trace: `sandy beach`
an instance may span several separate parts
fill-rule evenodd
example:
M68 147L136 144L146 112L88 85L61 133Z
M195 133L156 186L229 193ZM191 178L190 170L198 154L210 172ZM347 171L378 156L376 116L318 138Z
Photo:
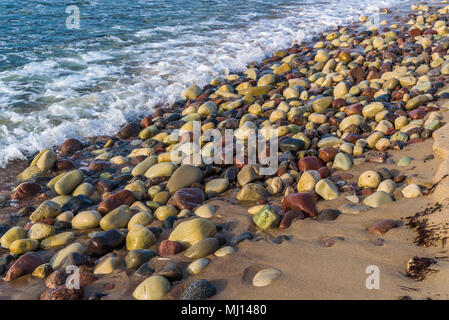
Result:
M69 139L59 146L44 150L25 161L15 160L0 172L0 299L83 300L137 299L141 300L180 299L256 300L349 299L354 300L449 299L449 255L446 245L449 229L447 193L449 189L449 68L448 7L443 2L430 2L425 5L405 5L380 10L377 29L365 24L369 16L326 33L310 41L277 51L265 60L251 63L245 73L233 74L213 80L206 87L190 86L176 103L157 106L154 113L118 128L115 136L98 136L85 140ZM277 169L273 175L259 175L260 164L239 163L235 158L228 164L187 164L195 153L205 155L211 146L203 138L207 131L233 129L234 141L246 140L251 129L265 132L264 127L274 129L265 139L274 136L280 147L275 152ZM68 288L65 267L76 264L81 276L81 288ZM182 163L173 164L169 153L174 150L183 150ZM193 125L195 121L200 123L201 141L196 149ZM377 271L373 288L368 284L373 268ZM246 162L250 152L245 145Z

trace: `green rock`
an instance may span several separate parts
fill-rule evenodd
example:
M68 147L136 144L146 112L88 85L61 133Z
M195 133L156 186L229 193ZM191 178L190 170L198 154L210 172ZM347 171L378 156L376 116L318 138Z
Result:
M95 189L93 185L89 183L85 182L87 183L82 183L76 187L72 194L74 196L83 195L89 197L94 193Z
M406 156L405 156L401 158L397 163L398 166L402 167L409 166L411 162L412 159L410 157Z
M339 126L340 130L342 131L351 125L354 125L359 126L365 123L365 119L362 116L358 115L350 115L342 120Z
M15 255L19 255L37 249L39 245L39 241L31 239L18 239L11 243L9 247L11 254Z
M57 159L57 153L52 150L48 150L40 156L36 164L39 169L44 172L49 170L52 169Z
M156 242L156 238L152 232L147 228L139 224L135 224L129 231L126 237L126 244L127 250L148 249Z
M37 222L44 219L49 218L54 218L60 214L61 213L61 209L60 205L52 201L48 200L47 200L37 207L34 212L30 215L30 220L33 222Z
M131 210L128 205L123 205L113 210L106 215L101 218L100 223L101 228L106 231L112 229L120 229L126 227L128 223L132 216Z
M262 185L254 183L251 183L244 185L241 189L237 194L237 200L244 202L255 202L266 198L266 191L264 187Z
M45 263L41 265L40 265L34 269L33 273L32 271L32 276L43 279L49 276L53 271L53 270L50 264L49 263Z
M83 176L80 170L72 170L67 173L61 178L58 180L54 186L56 192L61 195L69 195L83 180Z
M390 141L398 141L407 142L408 140L408 135L402 132L398 131L397 131L390 137Z
M258 80L257 85L258 87L263 86L271 85L275 83L275 76L271 74L267 74L263 76Z
M197 243L202 240L210 237L214 237L216 233L216 228L214 224L208 220L203 218L196 218L196 219L185 221L176 226L169 236L168 240L181 242L185 247L189 247Z
M146 262L148 262L151 258L155 256L155 252L153 250L147 249L139 249L137 250L133 250L129 251L125 258L125 261L127 268L132 269L136 269Z
M339 191L335 184L330 180L328 179L322 179L316 184L315 189L316 193L320 195L323 199L328 200L333 200L339 197Z
M434 120L429 123L425 125L425 129L428 129L434 131L440 128L441 126L441 121L439 120Z
M311 103L312 103L313 110L318 113L320 113L324 111L330 107L332 103L333 99L333 97L329 97L318 97L314 99Z
M166 206L161 206L156 209L154 213L157 219L161 221L164 221L167 217L171 216L175 216L179 213L178 212L177 208L172 205L164 205Z
M27 168L21 173L17 177L21 180L29 180L36 177L43 175L43 172L36 166L38 165L32 165Z
M386 192L382 191L377 191L372 194L366 197L363 202L366 205L373 208L377 208L382 206L393 201L392 199Z
M148 278L138 285L136 289L134 290L133 295L137 300L159 300L163 298L169 291L171 286L170 282L164 277L157 275L155 275Z
M362 111L363 116L367 118L373 118L377 115L376 114L384 110L385 109L384 105L380 102L374 102L365 106Z
M141 211L141 212L136 213L130 220L128 223L128 229L129 229L133 228L131 227L138 224L144 226L150 224L153 218L151 214L150 213L145 211Z
M270 206L265 206L255 215L254 216L252 220L256 226L263 230L267 230L277 228L280 222L280 218L279 217L273 210Z
M77 253L81 255L82 255L86 252L86 248L81 245L80 243L76 242L57 252L50 260L49 263L53 269L57 269L60 265L63 260L68 256L73 253Z
M75 239L75 234L72 232L64 232L62 233L56 234L45 239L41 241L40 247L44 250L50 249L50 248L62 246L67 244Z
M27 233L23 228L18 226L15 226L11 228L0 238L0 243L2 247L7 248L9 248L11 244L15 241L19 239L23 239L27 237Z
M119 260L114 256L109 256L103 260L98 264L96 266L94 270L94 274L97 274L102 275L111 273L115 270L119 268L120 264Z
M349 156L341 152L339 152L335 157L333 164L332 169L339 170L349 170L352 166L353 165L352 160Z
M215 238L206 238L189 247L184 253L185 256L192 259L197 259L205 257L214 252L218 249L219 244L217 239Z
M406 111L407 110L411 110L415 109L420 106L429 101L429 98L425 95L419 95L409 100L405 106Z

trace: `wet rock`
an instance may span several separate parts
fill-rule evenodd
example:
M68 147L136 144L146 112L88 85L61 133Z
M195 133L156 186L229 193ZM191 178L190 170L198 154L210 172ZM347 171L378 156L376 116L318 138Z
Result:
M191 275L196 275L202 272L208 265L210 261L211 260L209 260L205 258L201 258L199 259L198 259L189 264L186 269L187 273Z
M117 132L117 137L121 139L128 139L133 137L137 137L140 131L140 127L137 123L131 122L133 123L129 123L122 127L118 133Z
M30 219L33 222L37 222L41 220L49 218L53 218L59 215L62 211L61 212L61 207L56 203L52 201L47 200L37 207L35 211L31 214Z
M223 192L227 190L229 186L229 180L225 178L220 178L222 179L214 179L206 183L205 187L205 191L206 195L210 198L211 197L216 196Z
M11 244L15 241L19 239L23 239L27 237L27 233L22 227L16 226L11 228L1 237L0 242L1 246L5 248L9 248Z
M241 201L242 202L255 202L263 199L266 198L266 190L262 185L254 183L249 183L245 185L244 185L238 193L237 196L237 200Z
M77 151L81 150L83 146L82 142L76 139L71 138L66 140L60 145L59 152L61 156L67 156L72 154L76 152Z
M85 264L87 260L85 255L77 252L72 252L68 255L63 259L62 259L61 263L59 267L61 270L65 270L70 266L79 266Z
M123 205L119 207L106 214L100 221L100 227L104 230L116 229L120 229L126 227L132 217L132 213L130 209L127 205Z
M46 238L55 234L55 229L53 226L43 223L34 223L28 231L28 238L35 240L41 240Z
M339 192L337 187L331 180L327 179L322 179L316 184L315 188L315 192L321 196L324 200L333 200L339 197Z
M136 269L146 262L147 262L156 255L154 251L149 249L140 249L136 250L132 250L128 252L125 258L126 267L130 269Z
M191 210L200 205L205 201L205 195L202 189L196 188L181 188L169 199L168 203L177 207L181 210L183 209L187 209Z
M309 156L310 157L305 157L299 160L298 165L299 170L302 172L309 170L317 170L323 166L321 162L317 157Z
M323 209L325 210L321 210L317 218L318 221L329 221L336 220L341 213L339 210L333 209Z
M301 211L297 210L290 210L286 212L282 218L279 224L279 228L281 229L285 229L290 227L291 223L296 219L304 219L305 216L304 215Z
M363 172L359 177L358 182L358 186L361 188L377 188L380 182L381 182L381 178L379 174L377 172L370 170Z
M47 288L55 288L64 284L65 284L67 277L67 275L65 271L63 270L58 270L53 272L47 277L46 281L45 279L45 284Z
M42 249L46 250L55 247L62 246L74 240L76 235L72 232L62 232L64 233L59 233L52 236L46 238L41 241L40 246Z
M167 279L171 282L177 281L181 280L183 276L182 271L178 265L175 263L171 262L165 266L159 271L158 270L157 275L159 275Z
M76 242L72 244L59 251L51 258L49 262L50 266L54 269L56 269L60 266L62 261L73 252L76 252L80 254L84 254L86 250L80 243Z
M76 229L82 230L94 228L98 227L101 219L102 218L100 214L96 211L95 210L92 210L88 211L84 211L77 214L71 221L72 227Z
M215 238L206 238L189 247L184 253L185 256L192 259L197 259L205 257L210 254L211 254L216 251L219 245L218 240Z
M98 207L97 210L100 214L105 215L112 211L113 210L123 205L131 206L136 200L135 197L131 191L127 190L120 190L101 202Z
M120 264L119 260L114 256L109 256L99 262L96 266L94 270L94 274L102 275L111 273L115 270L119 268Z
M421 188L416 184L408 184L403 190L402 188L402 193L405 198L415 198L421 196L422 194Z
M341 213L352 214L359 214L365 212L369 210L369 207L363 205L359 205L352 203L348 203L339 207L338 209Z
M42 293L40 297L40 300L79 300L82 298L83 294L83 290L81 289L68 289L65 285L55 288L47 289L43 292Z
M170 178L167 185L169 192L173 194L177 191L182 188L191 186L192 184L197 182L201 182L202 178L202 172L199 168L192 165L182 165L174 171L173 175Z
M90 256L97 257L101 257L116 248L124 244L125 240L125 235L117 229L110 229L110 230L103 232L96 236L92 238L89 242L87 251Z
M257 287L261 287L269 285L275 279L279 277L282 273L280 270L273 268L266 268L268 269L259 270L261 271L257 272L252 281L253 286Z
M63 175L59 180L55 183L54 188L57 193L61 195L69 195L83 180L83 174L78 170L72 170Z
M196 215L199 217L208 219L212 218L215 214L215 207L209 204L204 204L196 209L195 211L195 215Z
M11 281L16 279L22 276L33 272L35 268L44 263L44 260L41 255L35 252L27 252L13 263L10 267L3 281Z
M156 238L152 232L148 229L142 225L136 224L129 231L126 237L126 244L127 250L148 249L156 242Z
M216 228L214 224L208 220L203 218L197 218L191 220L185 221L176 226L176 227L171 233L168 240L181 242L185 247L189 247L205 239L210 237L214 237L216 233Z
M150 267L148 262L147 262L143 264L136 270L135 275L137 276L144 277L148 277L152 275L154 273L154 269Z
M175 255L183 251L184 251L184 247L181 243L177 241L163 240L159 245L159 255L162 256L168 256Z
M36 195L42 192L42 189L40 185L36 183L28 182L24 182L18 186L17 190L12 193L10 197L13 200L22 200L27 199Z
M245 240L252 240L254 237L252 233L247 231L235 236L229 241L229 245L234 247L236 246L240 243Z
M75 213L76 213L89 207L93 205L94 203L88 196L82 195L77 195L79 196L72 197L67 203L62 206L61 211L64 212L69 211Z
M310 193L296 193L294 194L290 194L283 199L282 204L282 210L286 213L289 209L294 210L298 210L303 212L309 216L314 217L318 216L318 211L316 207L316 199L314 195Z

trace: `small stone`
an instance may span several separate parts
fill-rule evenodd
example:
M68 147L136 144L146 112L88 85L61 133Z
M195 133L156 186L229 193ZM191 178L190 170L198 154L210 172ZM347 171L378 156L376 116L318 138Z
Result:
M161 276L157 275L153 275L145 280L137 286L133 293L134 298L138 300L159 300L163 298L169 291L171 286L169 281L165 278Z
M181 252L185 249L183 245L179 242L177 241L163 240L159 245L159 255L162 256L168 256L175 255Z
M51 248L65 245L75 239L75 234L72 232L62 232L64 233L59 233L52 236L46 238L41 241L40 246L43 250L46 250Z
M315 188L315 192L320 195L323 199L328 200L333 200L339 197L339 191L337 187L331 180L327 179L322 179L316 184Z
M381 178L379 174L377 172L370 170L363 172L359 177L358 182L358 186L361 188L377 188L380 182L381 182Z
M187 209L191 210L200 205L205 201L205 195L202 189L196 188L182 188L177 191L170 199L167 204L171 204L175 206L180 210Z
M353 195L348 196L344 197L351 202L354 203L359 203L360 201L358 197L359 196Z
M341 152L339 152L335 157L333 164L332 169L339 170L349 170L352 166L353 165L352 160L349 156Z
M374 235L379 235L384 234L389 231L389 230L398 226L397 222L389 219L390 220L385 220L379 223L368 228L368 232Z
M149 249L138 249L136 250L132 250L128 252L125 258L126 267L130 269L136 269L138 268L143 264L147 262L156 255L154 251Z
M201 258L194 261L187 266L186 270L190 275L194 275L198 274L206 268L210 261L208 259L204 258Z
M405 156L401 158L397 163L398 166L402 167L409 166L411 162L412 159L410 157L406 156Z
M231 246L225 246L215 251L214 255L218 257L223 257L227 255L229 255L235 253L235 248Z
M396 186L394 181L390 179L389 179L382 181L378 186L377 191L383 191L392 196L395 190Z
M22 256L15 261L10 267L3 281L11 281L16 279L22 276L33 272L38 266L43 264L44 260L40 254L33 252L27 252Z
M338 209L341 213L352 214L359 214L365 212L369 210L369 207L352 203L348 203L339 207Z
M21 184L20 184L15 191L11 194L10 198L13 200L24 200L34 196L42 192L42 189L40 185L36 183L29 182L25 182Z
M339 210L333 209L323 209L325 210L321 210L317 218L317 221L332 221L337 219L341 213Z
M198 167L191 165L182 165L174 171L173 175L170 178L167 184L167 187L170 193L174 193L182 188L191 186L192 184L197 182L201 182L202 178L202 171Z
M99 275L112 273L115 270L120 266L119 260L115 257L111 256L106 258L97 265L94 270L94 274L99 274Z
M199 207L195 210L195 214L199 217L208 219L212 218L215 214L215 207L209 204L206 204Z
M284 229L289 228L292 222L297 219L304 219L305 217L303 213L301 211L297 210L288 210L284 215L281 220L279 226L280 229Z
M22 228L23 227L15 226L6 231L0 240L0 243L3 248L9 248L12 243L17 240L26 238L27 236L27 232Z
M282 210L286 213L289 209L294 210L298 210L302 211L310 217L314 217L318 216L318 211L316 207L316 199L314 195L310 193L293 193L295 194L290 194L285 197L282 202Z
M28 231L28 238L35 240L41 240L46 238L55 234L55 232L56 232L54 227L48 224L42 223L34 223Z
M171 233L168 240L181 242L186 248L197 243L200 241L210 237L214 237L216 233L216 228L214 224L207 219L201 218L198 218L186 221L185 221L176 226L176 227Z
M41 220L49 218L53 218L57 216L61 213L61 209L60 205L52 201L47 200L42 203L30 216L30 220L33 222L37 222Z
M52 150L47 150L40 156L36 164L38 168L42 171L47 171L53 168L55 163L56 163L57 157L57 153Z
M111 251L116 248L122 245L125 241L125 235L117 229L112 229L102 232L90 239L88 246L88 254L94 257L99 257L103 256Z
M89 229L98 227L100 221L102 217L98 212L94 210L89 210L91 211L84 211L79 213L73 218L71 222L73 228L81 230Z
M210 254L216 251L219 245L218 240L215 238L207 238L203 240L202 240L188 248L185 252L184 255L189 258L193 259L197 259L205 257Z
M247 231L233 237L229 242L229 245L234 247L245 240L252 240L254 237L252 233L248 231Z
M100 221L100 227L106 231L112 229L118 229L126 227L128 223L132 216L132 213L130 209L127 205L123 205L113 210L104 216Z
M109 213L115 209L121 206L131 206L135 201L136 200L134 195L131 191L127 190L120 190L107 198L100 203L97 209L97 210L100 214L105 215Z
M175 206L171 205L167 205L165 206L161 206L157 208L154 214L158 220L163 221L167 218L171 216L176 216L178 213L178 211Z
M266 191L264 187L262 185L254 183L250 183L245 185L244 185L237 195L237 200L243 202L255 202L266 198Z
M254 215L252 220L256 226L265 231L270 229L277 228L280 222L280 218L279 217L270 206L265 206L255 215Z
M152 215L148 212L144 211L140 211L132 217L128 223L128 229L131 229L132 227L133 226L139 224L143 226L146 226L151 223L152 219L153 219Z
M183 278L183 274L182 271L176 263L171 262L165 266L159 271L158 270L157 275L159 275L163 277L172 282L181 280Z
M261 271L257 272L252 281L253 286L257 287L261 287L269 285L275 279L279 277L282 273L280 270L273 268L266 268L268 269L259 270Z
M150 267L148 262L147 262L143 264L136 270L135 275L137 276L146 277L150 276L154 273L154 269Z
M54 188L57 193L61 195L67 195L71 193L83 180L83 176L80 170L72 170L67 173L58 180L54 186Z
M420 188L417 184L408 184L403 190L402 188L402 193L405 198L414 198L418 197L422 195L422 192Z
M229 180L225 178L221 178L223 179L214 179L206 183L205 187L205 191L206 195L210 198L211 197L216 196L223 192L227 190L229 186Z
M382 191L377 191L367 197L363 202L366 205L370 207L377 208L382 206L393 201L392 199L386 192Z
M53 271L53 270L50 265L51 264L45 263L43 263L35 268L32 273L32 276L43 279L49 276Z
M15 255L19 255L37 249L39 245L39 241L30 239L18 239L11 243L9 247L11 254Z
M79 266L86 263L86 256L77 252L72 252L64 258L59 266L59 267L61 270L65 270L70 266Z
M126 244L127 250L148 249L156 242L156 238L152 232L148 229L140 224L135 224L129 231L126 237Z
M64 285L54 288L49 288L42 292L41 297L40 295L40 300L79 300L82 298L83 294L83 290L81 289L70 289L68 288Z
M65 258L69 255L74 252L76 252L80 254L84 254L86 250L81 244L76 242L70 245L59 251L51 258L49 263L53 269L57 269L63 260Z

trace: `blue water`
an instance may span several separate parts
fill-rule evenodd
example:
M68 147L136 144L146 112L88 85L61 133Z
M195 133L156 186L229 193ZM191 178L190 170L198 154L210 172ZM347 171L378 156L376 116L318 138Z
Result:
M49 146L58 144L68 137L82 138L115 133L122 123L139 115L150 113L156 103L175 101L186 86L193 84L204 85L212 78L244 70L246 63L263 58L267 53L300 41L326 29L355 20L362 14L373 14L381 7L385 7L401 1L375 0L330 0L326 1L298 0L244 1L240 0L218 1L142 0L138 1L102 0L67 2L59 0L36 1L26 0L0 1L0 151L0 166L4 166L12 159L20 158ZM80 29L69 29L66 26L68 4L78 6L80 14Z

